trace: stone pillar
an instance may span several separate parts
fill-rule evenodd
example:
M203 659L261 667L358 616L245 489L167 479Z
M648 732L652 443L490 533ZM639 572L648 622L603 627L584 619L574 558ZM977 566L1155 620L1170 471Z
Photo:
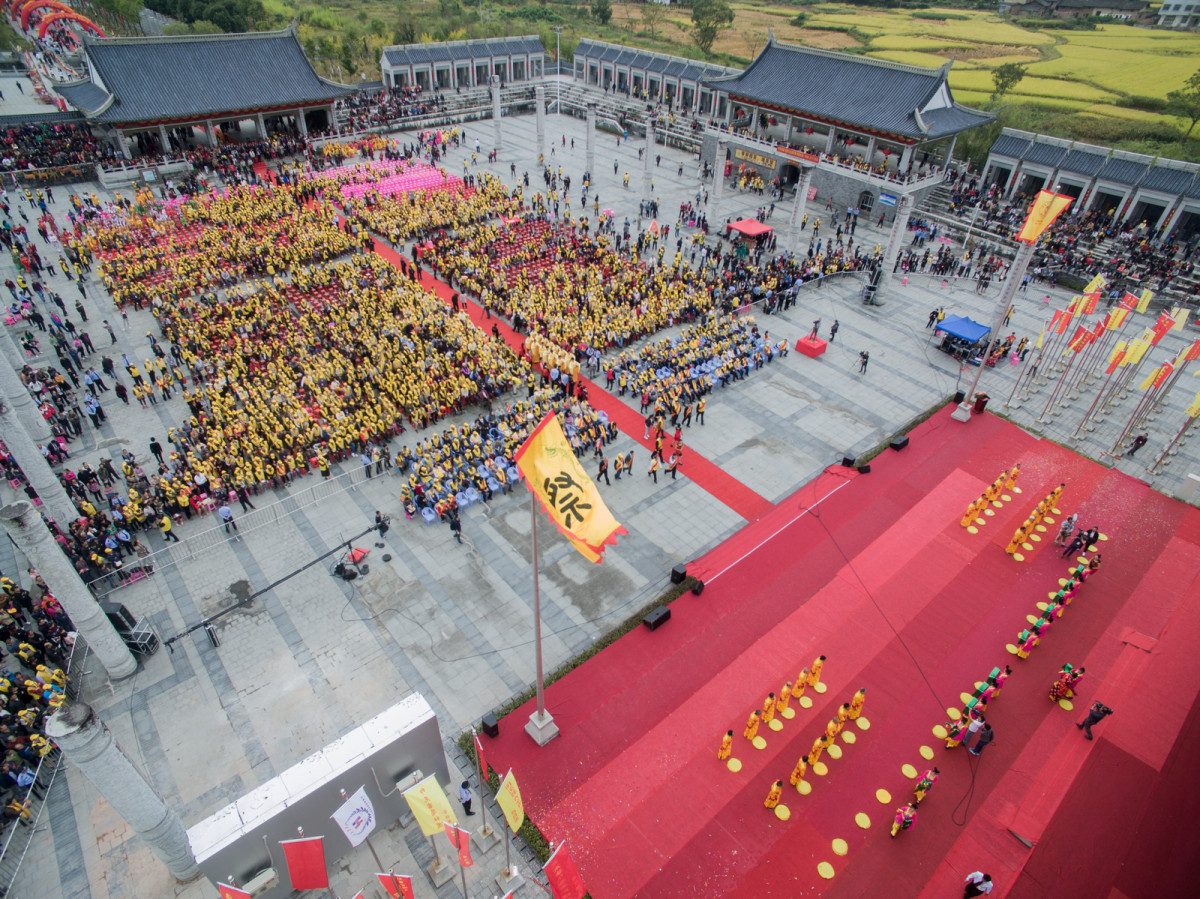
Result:
M799 255L802 239L802 232L800 226L805 210L808 194L811 184L813 168L804 166L801 170L801 175L797 187L797 194L789 224L792 230L792 253Z
M876 151L876 136L870 136L868 142L865 159L868 165L872 165L874 156Z
M218 146L214 123L210 120L206 120L204 126L206 138L210 146L214 148Z
M494 146L498 151L502 145L501 122L501 93L500 80L498 77L493 79L492 90L492 108L494 131Z
M112 680L118 680L134 674L138 665L130 652L44 524L32 503L22 500L0 508L0 520L15 543L52 588L55 596Z
M69 702L47 720L46 734L147 844L179 882L191 882L201 876L182 821L176 812L165 804L155 789L139 772L118 745L109 729L90 706L81 702Z
M952 138L945 151L944 157L941 168L943 172L948 169L953 160L953 155L957 140L957 134L952 137ZM985 184L987 182L980 182Z
M20 403L20 394L29 395L13 369L0 363L0 387L4 400L3 407L0 411L0 425L3 429L4 439L11 453L44 505L47 515L52 518L65 530L79 514L48 462L38 449L23 423L18 410L25 407L27 416L31 414L41 418L29 397L27 407ZM45 421L38 433L45 433ZM47 435L42 440L50 439Z
M656 148L653 122L652 121L647 124L647 140L643 158L643 180L642 191L644 199L649 199L652 193L651 188L653 157Z
M723 229L724 225L719 218L720 203L723 195L727 146L726 142L718 140L714 168L714 181L709 200L708 216L710 221L710 228Z
M162 146L162 152L165 154L169 154L171 150L168 132L165 126L160 124L158 127L158 132Z
M783 141L785 144L790 143L794 127L794 116L788 114Z
M300 109L295 112L299 134L306 139L308 135L307 126L304 109Z
M129 144L129 137L122 131L117 131L117 138L118 146L122 155L126 159L132 159L132 153Z
M907 226L913 207L912 197L908 194L903 194L898 197L895 209L895 217L891 233L884 251L881 274L874 298L874 305L882 305L882 300L892 280L892 271L903 248L907 233Z
M545 148L545 89L543 83L539 83L535 86L536 126L536 131L537 151L540 156L544 156Z
M0 396L14 412L29 439L37 443L42 443L51 438L52 433L46 421L38 410L37 405L17 373L24 364L16 345L10 340L0 340L0 346L8 364L0 364ZM5 431L11 430L6 424Z
M836 141L836 127L830 126L827 138L825 150L826 154L833 154Z
M267 131L264 116L260 113L256 113L256 125L260 139L267 139Z
M914 149L913 145L905 145L901 155L899 166L899 172L902 174L906 172L911 162Z
M596 102L588 102L586 108L586 157L585 161L587 174L593 175L594 171L595 136L595 129L597 106Z

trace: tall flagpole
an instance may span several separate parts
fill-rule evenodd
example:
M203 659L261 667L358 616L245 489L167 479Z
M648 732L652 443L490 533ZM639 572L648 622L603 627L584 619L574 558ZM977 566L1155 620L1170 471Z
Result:
M531 521L535 633L536 663L536 692L537 708L525 727L526 732L537 742L539 746L543 746L559 734L559 729L545 709L544 692L543 657L541 631L539 574L539 557L537 531L537 503L536 494L531 491Z

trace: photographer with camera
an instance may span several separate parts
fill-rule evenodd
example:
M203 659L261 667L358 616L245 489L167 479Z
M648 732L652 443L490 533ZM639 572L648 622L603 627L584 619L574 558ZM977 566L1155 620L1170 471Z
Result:
M1084 731L1085 738L1089 740L1093 739L1091 728L1103 720L1107 716L1114 714L1113 710L1097 700L1092 705L1086 718L1082 723L1077 723L1076 726Z

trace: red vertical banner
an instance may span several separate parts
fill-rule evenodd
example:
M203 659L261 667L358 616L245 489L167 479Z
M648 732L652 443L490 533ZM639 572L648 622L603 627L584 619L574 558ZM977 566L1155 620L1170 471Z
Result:
M448 822L444 825L446 834L452 846L458 850L460 865L465 868L473 866L473 860L470 853L470 832Z
M559 844L545 864L543 868L553 892L555 899L582 899L588 892L572 859L566 850L565 842Z
M414 899L414 895L410 876L397 875L390 873L376 873L377 878L387 894L392 899Z
M327 888L329 883L323 846L323 836L280 842L286 857L288 870L293 890L301 890Z
M489 777L489 769L483 752L483 748L478 733L474 734L474 744L482 773L482 779L485 780Z

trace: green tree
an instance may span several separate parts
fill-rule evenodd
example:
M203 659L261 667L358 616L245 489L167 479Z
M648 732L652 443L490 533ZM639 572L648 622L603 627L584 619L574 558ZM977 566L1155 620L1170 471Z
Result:
M692 32L695 43L706 54L710 53L719 32L731 26L734 20L734 13L730 3L725 0L693 0L691 18L693 25Z
M1007 63L997 67L992 74L994 89L992 100L997 101L1001 98L1020 82L1026 76L1026 67L1016 63Z
M593 0L590 7L592 15L603 25L607 25L612 16L612 6L610 0Z
M666 11L666 6L651 0L649 2L645 2L642 7L641 14L641 20L652 38L656 38L658 27L665 17Z
M1167 101L1166 112L1172 115L1189 120L1189 126L1184 136L1185 141L1189 138L1195 126L1200 120L1200 70L1196 71L1187 81L1182 89L1169 92L1166 97Z

